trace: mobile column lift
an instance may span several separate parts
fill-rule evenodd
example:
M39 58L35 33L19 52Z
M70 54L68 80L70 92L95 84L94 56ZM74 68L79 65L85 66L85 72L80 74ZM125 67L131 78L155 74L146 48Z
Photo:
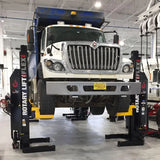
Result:
M117 134L105 135L106 140L107 139L116 138L121 138L128 139L125 141L118 141L118 144L117 144L119 147L124 146L129 146L144 145L144 129L143 129L147 124L147 117L148 119L147 112L147 102L148 84L148 80L144 72L140 72L141 58L138 52L139 51L132 51L131 54L131 60L133 61L134 69L134 76L132 81L135 82L140 82L141 84L141 90L140 94L134 95L131 96L131 104L129 108L128 112L119 113L118 112L116 116L127 116L127 122L128 134Z
M31 146L32 143L50 142L50 138L49 137L45 138L30 138L29 120L31 111L31 105L29 102L28 83L28 76L27 57L27 46L22 45L21 47L20 56L20 69L16 69L11 76L10 80L11 88L11 136L13 140L12 146L15 149L20 147L24 153L40 152L47 151L55 151L55 145ZM43 114L42 117L43 119Z

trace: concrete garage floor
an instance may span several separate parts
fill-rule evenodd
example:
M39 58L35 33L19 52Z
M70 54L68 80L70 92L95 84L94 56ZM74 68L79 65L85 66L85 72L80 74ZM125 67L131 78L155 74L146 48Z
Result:
M124 147L118 148L116 139L105 140L104 137L105 134L118 133L126 133L125 125L124 121L120 121L115 123L111 123L106 119L107 115L106 111L102 116L90 116L87 121L73 121L68 120L64 117L62 117L62 113L66 113L70 111L69 109L57 109L55 117L53 120L41 120L40 122L31 124L31 137L45 137L49 136L56 145L56 151L50 152L33 153L25 154L22 153L21 150L13 150L11 145L12 141L10 135L10 120L8 115L6 115L0 108L0 127L1 131L0 138L0 160L50 160L48 159L57 160L117 160L121 159L126 160L160 160L160 139L145 137L145 146ZM151 126L156 126L155 122L151 122Z

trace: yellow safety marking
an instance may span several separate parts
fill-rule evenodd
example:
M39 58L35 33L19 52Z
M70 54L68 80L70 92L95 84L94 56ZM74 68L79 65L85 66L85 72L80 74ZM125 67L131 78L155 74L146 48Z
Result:
M54 115L41 115L39 109L35 104L34 106L34 102L33 104L29 98L29 102L32 106L31 111L34 111L35 113L35 119L53 119L54 117Z
M33 106L32 109L32 111L35 111L35 119L53 119L55 117L52 115L41 115L38 107L37 106Z
M33 104L29 98L29 103L33 106L34 106L34 102Z
M71 27L73 27L73 25L68 25Z
M76 25L76 27L81 27L78 25Z
M133 108L135 108L135 105L130 105L128 111L129 112L120 112L116 113L116 116L132 116L133 114Z

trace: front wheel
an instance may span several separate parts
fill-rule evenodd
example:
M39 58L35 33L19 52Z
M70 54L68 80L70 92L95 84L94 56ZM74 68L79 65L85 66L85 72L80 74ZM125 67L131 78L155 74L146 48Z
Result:
M116 114L119 108L119 102L120 96L110 96L110 98L107 103L106 106L106 108L108 113L111 117L115 117Z
M102 115L104 113L105 107L90 107L90 112L94 115Z
M55 97L50 95L47 95L46 92L46 84L44 80L40 79L38 81L38 87L37 85L38 89L38 93L37 91L38 97L37 95L38 99L38 106L40 109L40 114L45 114L43 115L50 114L54 114L55 110Z

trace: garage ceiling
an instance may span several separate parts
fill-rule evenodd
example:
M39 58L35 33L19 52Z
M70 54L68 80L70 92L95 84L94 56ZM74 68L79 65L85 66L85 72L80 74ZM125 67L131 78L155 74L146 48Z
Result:
M52 7L59 8L72 9L76 9L94 11L100 11L105 13L105 19L111 23L104 30L117 30L120 36L120 39L125 42L123 49L124 52L128 52L133 49L138 49L140 42L138 26L140 25L135 23L137 17L141 12L145 11L147 7L150 0L101 0L102 6L99 10L94 7L95 0L39 0L0 0L0 17L1 21L5 20L2 24L4 37L6 39L26 40L26 30L31 24L34 11L37 6Z

